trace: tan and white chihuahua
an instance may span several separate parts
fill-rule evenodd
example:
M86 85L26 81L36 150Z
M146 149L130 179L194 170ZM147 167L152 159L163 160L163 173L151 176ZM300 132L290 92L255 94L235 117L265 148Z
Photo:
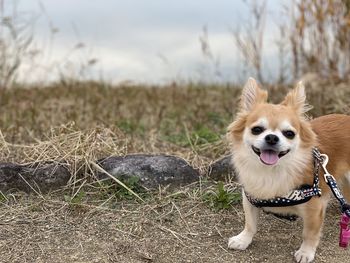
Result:
M311 108L306 103L305 89L300 81L295 89L289 92L280 104L267 104L268 93L260 88L255 80L250 78L244 87L241 97L240 109L235 121L228 127L228 137L231 144L233 163L244 191L255 198L260 199L270 199L285 195L305 184L312 185L314 178L312 148L317 147L322 152L329 156L328 170L339 182L343 182L343 194L349 202L350 194L350 116L337 114L320 117L309 122L305 116L305 112ZM320 187L323 195L311 198L308 202L292 206L262 208L267 211L284 215L294 214L301 217L303 221L302 245L295 253L295 261L300 262L309 262L313 261L320 237L327 204L330 198L330 191L320 172ZM228 244L229 248L243 250L249 246L257 230L257 225L259 209L250 203L243 193L243 205L245 216L245 226L243 231L239 234L230 238Z

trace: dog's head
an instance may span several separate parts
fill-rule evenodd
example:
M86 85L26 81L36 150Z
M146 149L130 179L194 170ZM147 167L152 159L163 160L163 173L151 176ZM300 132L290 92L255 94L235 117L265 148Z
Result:
M242 160L247 163L265 166L280 166L296 159L301 159L300 155L308 151L316 144L316 137L304 115L309 108L305 101L306 97L304 87L302 83L298 83L295 89L289 92L280 104L271 104L267 103L268 92L260 89L258 85L254 79L250 78L244 87L242 92L239 112L235 121L228 127L228 137L232 144L234 155L240 155Z

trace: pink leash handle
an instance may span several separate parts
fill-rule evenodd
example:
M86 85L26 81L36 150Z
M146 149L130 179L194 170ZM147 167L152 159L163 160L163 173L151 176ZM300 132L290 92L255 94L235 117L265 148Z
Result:
M348 225L349 225L350 221L350 217L349 217L344 213L343 213L341 218L340 225L340 233L339 242L339 246L345 248L348 246L350 238L350 229Z

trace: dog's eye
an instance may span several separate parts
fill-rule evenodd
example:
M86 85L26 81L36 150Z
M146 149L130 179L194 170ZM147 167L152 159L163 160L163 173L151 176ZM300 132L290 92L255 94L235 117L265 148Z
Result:
M253 135L257 135L261 134L264 130L264 128L259 126L255 126L257 127L253 127L251 130L251 131Z
M289 139L293 139L295 137L295 133L294 132L290 130L287 130L282 132L285 137Z

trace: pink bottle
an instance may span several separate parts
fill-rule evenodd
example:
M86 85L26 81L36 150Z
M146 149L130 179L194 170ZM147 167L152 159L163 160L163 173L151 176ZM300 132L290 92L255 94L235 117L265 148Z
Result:
M348 225L350 222L350 217L349 217L344 213L341 218L340 225L340 231L339 246L345 248L347 247L350 239L350 229L348 226Z

